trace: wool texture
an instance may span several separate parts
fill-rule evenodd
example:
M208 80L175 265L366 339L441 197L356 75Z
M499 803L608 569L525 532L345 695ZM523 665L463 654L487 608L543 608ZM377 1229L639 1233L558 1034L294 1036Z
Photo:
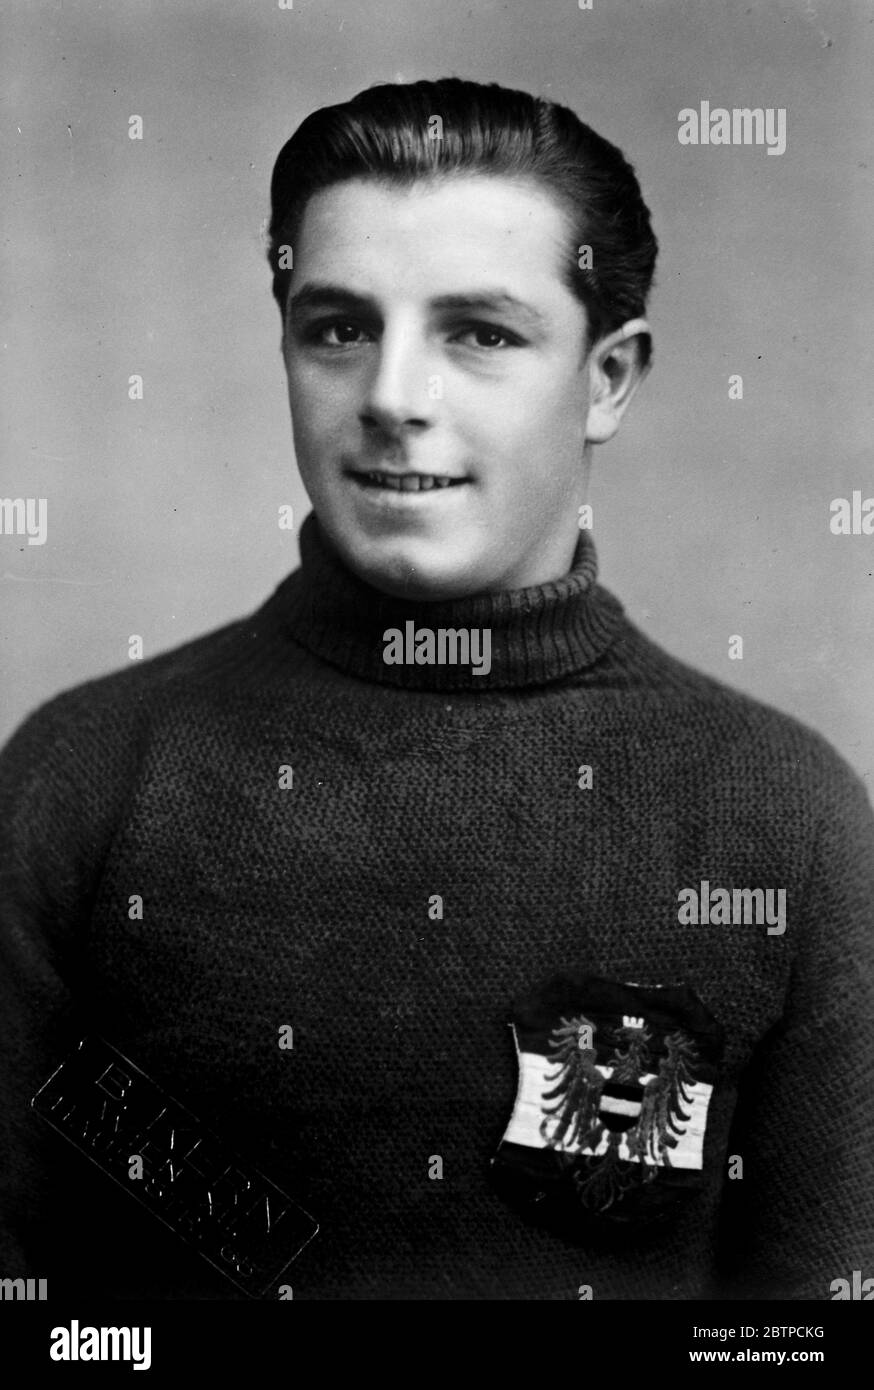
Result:
M429 604L386 597L347 571L310 514L301 528L301 565L255 613L173 651L60 694L27 718L0 755L0 1228L0 1270L7 1277L48 1277L52 1297L226 1299L246 1297L32 1112L30 1099L84 1035L101 1035L317 1219L321 1230L284 1274L297 1299L575 1299L586 1284L596 1299L828 1299L831 1280L874 1271L874 998L874 821L863 784L825 741L797 722L690 669L652 644L597 581L594 544L583 532L568 576L530 589ZM657 1232L547 1230L495 1192L490 1165L513 1112L517 1078L510 1006L551 977L570 972L613 982L688 987L723 1028L724 1042L704 1132L702 1189ZM490 628L493 664L484 676L463 665L386 665L384 633L411 620L420 628ZM755 924L680 924L677 894L706 880L715 887L786 889L786 932ZM281 1027L293 1028L293 1048L278 1046ZM732 1156L741 1157L743 1177L729 1178Z

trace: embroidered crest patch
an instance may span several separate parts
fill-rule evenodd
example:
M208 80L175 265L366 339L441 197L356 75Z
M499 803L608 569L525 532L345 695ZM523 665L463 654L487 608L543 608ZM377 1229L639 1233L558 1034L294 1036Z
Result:
M701 1187L707 1117L723 1046L722 1027L687 984L644 987L600 978L561 976L515 1003L512 1023L519 1067L519 1081L513 1113L492 1165L493 1181L503 1197L565 1233L597 1227L658 1222Z

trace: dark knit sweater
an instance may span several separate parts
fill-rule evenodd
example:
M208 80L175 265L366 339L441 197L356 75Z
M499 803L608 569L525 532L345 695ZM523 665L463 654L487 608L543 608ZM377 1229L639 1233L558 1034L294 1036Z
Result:
M589 1284L596 1299L750 1297L827 1299L833 1278L874 1274L872 1184L874 833L863 785L823 740L792 720L690 670L651 644L596 581L593 546L584 533L566 579L517 592L430 605L389 599L355 579L328 550L311 515L301 530L301 563L257 613L172 652L59 695L26 720L0 758L2 1275L47 1277L52 1296L245 1297L31 1111L29 1100L83 1035L102 1036L318 1219L321 1229L285 1274L296 1298L567 1299ZM605 1227L587 1236L544 1227L495 1192L490 1165L515 1107L517 1064L509 1023L513 1001L561 973L650 986L684 980L725 1032L704 1138L702 1189L656 1232ZM492 629L492 671L445 665L385 665L383 632L412 618L418 626ZM680 925L677 894L706 880L715 887L786 888L786 932L759 925ZM293 1027L293 1048L277 1046L281 1026ZM731 1155L743 1158L743 1178L729 1179ZM443 898L443 919L428 914L434 894Z

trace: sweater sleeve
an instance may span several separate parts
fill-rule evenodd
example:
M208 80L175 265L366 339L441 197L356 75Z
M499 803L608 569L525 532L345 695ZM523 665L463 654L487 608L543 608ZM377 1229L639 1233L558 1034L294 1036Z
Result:
M784 1015L754 1057L741 1097L730 1151L743 1159L743 1180L727 1182L722 1243L731 1294L746 1298L829 1300L834 1279L852 1280L854 1269L874 1275L874 817L862 782L831 752L827 791L822 795L818 831L797 923L788 918L786 931L798 933Z
M8 1277L43 1277L51 1260L53 1183L51 1178L52 1130L31 1108L31 1099L87 1029L87 1022L77 1017L77 975L82 969L82 945L102 857L102 827L111 801L110 788L95 757L90 717L70 717L64 695L33 713L0 752L0 1018L0 1267Z

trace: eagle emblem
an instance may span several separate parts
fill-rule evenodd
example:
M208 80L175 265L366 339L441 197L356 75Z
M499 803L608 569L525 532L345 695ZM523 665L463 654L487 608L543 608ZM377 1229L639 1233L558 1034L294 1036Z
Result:
M572 1176L582 1201L604 1211L635 1181L652 1181L659 1165L670 1166L670 1150L676 1148L690 1120L696 1050L693 1041L679 1029L665 1036L665 1053L653 1073L650 1053L651 1033L640 1019L626 1015L609 1044L608 1066L599 1066L594 1045L595 1024L580 1014L570 1020L563 1018L549 1040L559 1070L548 1080L557 1083L544 1094L544 1116L539 1130L550 1148L561 1148L569 1138L573 1149L593 1155L604 1149L603 1162L588 1170L577 1168ZM637 1169L621 1163L623 1147L629 1160L639 1160Z
M515 1109L493 1164L493 1176L503 1196L563 1217L612 1223L661 1219L685 1196L700 1188L707 1115L722 1049L722 1029L687 984L642 987L593 977L559 977L517 1003L513 1027L520 1070Z

